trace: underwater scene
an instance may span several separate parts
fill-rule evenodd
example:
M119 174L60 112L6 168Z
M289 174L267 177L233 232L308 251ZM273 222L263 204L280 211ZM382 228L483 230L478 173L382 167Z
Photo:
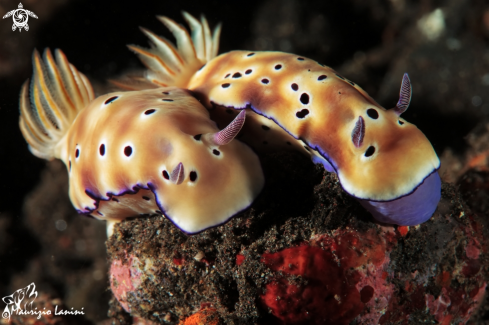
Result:
M489 3L481 0L356 0L166 1L0 0L0 324L184 325L253 324L291 325L308 324L357 325L396 324L489 325L489 56Z

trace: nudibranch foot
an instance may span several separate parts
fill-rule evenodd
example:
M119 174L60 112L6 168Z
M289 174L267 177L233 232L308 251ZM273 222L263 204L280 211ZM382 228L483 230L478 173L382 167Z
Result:
M438 172L436 170L430 175L411 193L400 198L390 201L375 201L359 199L360 204L368 210L374 217L378 221L382 223L395 224L402 226L414 226L422 223L430 219L436 209L441 197L441 181Z

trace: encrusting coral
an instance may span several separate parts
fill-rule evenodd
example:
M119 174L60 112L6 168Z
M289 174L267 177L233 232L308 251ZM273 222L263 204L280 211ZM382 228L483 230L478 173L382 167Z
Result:
M278 153L261 156L267 181L263 193L252 206L225 225L191 237L185 237L163 218L129 220L116 226L114 234L107 243L111 264L110 279L114 294L131 314L156 322L165 319L172 324L193 314L203 304L212 304L223 323L246 324L343 324L409 324L425 322L465 324L481 302L488 279L487 248L487 231L482 225L482 218L470 211L452 185L443 184L441 201L433 217L428 222L416 227L385 226L373 223L369 213L343 191L335 176L316 168L301 155Z

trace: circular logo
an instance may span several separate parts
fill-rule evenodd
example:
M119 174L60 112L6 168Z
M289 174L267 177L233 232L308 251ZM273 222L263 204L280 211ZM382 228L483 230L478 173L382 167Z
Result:
M23 28L26 24L27 26L28 16L28 15L26 11L22 9L17 9L13 15L13 19L14 23L18 28Z
M11 16L12 16L13 20L12 30L14 31L18 28L19 32L24 28L27 32L29 29L29 27L27 23L28 21L29 16L30 16L37 19L37 15L33 12L28 10L23 9L23 4L19 2L18 9L9 11L8 13L3 16L3 19L7 18Z

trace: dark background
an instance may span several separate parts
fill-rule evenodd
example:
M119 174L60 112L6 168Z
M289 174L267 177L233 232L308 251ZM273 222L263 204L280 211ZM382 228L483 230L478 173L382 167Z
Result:
M104 259L103 224L77 216L67 202L65 172L62 166L43 161L30 154L18 128L18 96L22 84L31 74L30 57L34 48L41 50L47 47L62 49L72 63L92 81L98 95L108 90L105 79L116 77L130 70L142 68L139 62L125 44L147 45L147 41L137 26L142 26L171 39L171 35L154 16L164 15L183 23L180 11L185 10L194 15L205 14L211 26L223 22L220 53L235 49L276 50L296 53L329 65L362 87L384 107L393 107L397 101L402 74L408 71L413 85L413 98L410 108L403 117L415 124L427 135L440 157L448 151L456 155L462 155L466 146L464 136L481 121L489 117L489 5L483 0L370 0L336 0L186 1L104 1L28 0L22 2L25 8L37 14L38 19L29 18L30 31L12 32L12 18L0 20L0 291L1 297L35 280L40 289L59 296L76 305L90 304L85 300L73 300L79 289L91 284L84 283L85 276L93 275L99 295L91 298L101 306L89 316L96 320L103 319L107 297ZM0 16L17 7L18 1L0 0ZM80 249L82 241L88 241L87 234L94 234L92 250ZM56 230L55 221L63 219L69 224L66 231ZM76 225L82 221L84 229L92 229L82 233ZM86 297L97 293L94 288ZM32 192L30 199L25 201L26 195ZM77 234L78 241L71 240Z

